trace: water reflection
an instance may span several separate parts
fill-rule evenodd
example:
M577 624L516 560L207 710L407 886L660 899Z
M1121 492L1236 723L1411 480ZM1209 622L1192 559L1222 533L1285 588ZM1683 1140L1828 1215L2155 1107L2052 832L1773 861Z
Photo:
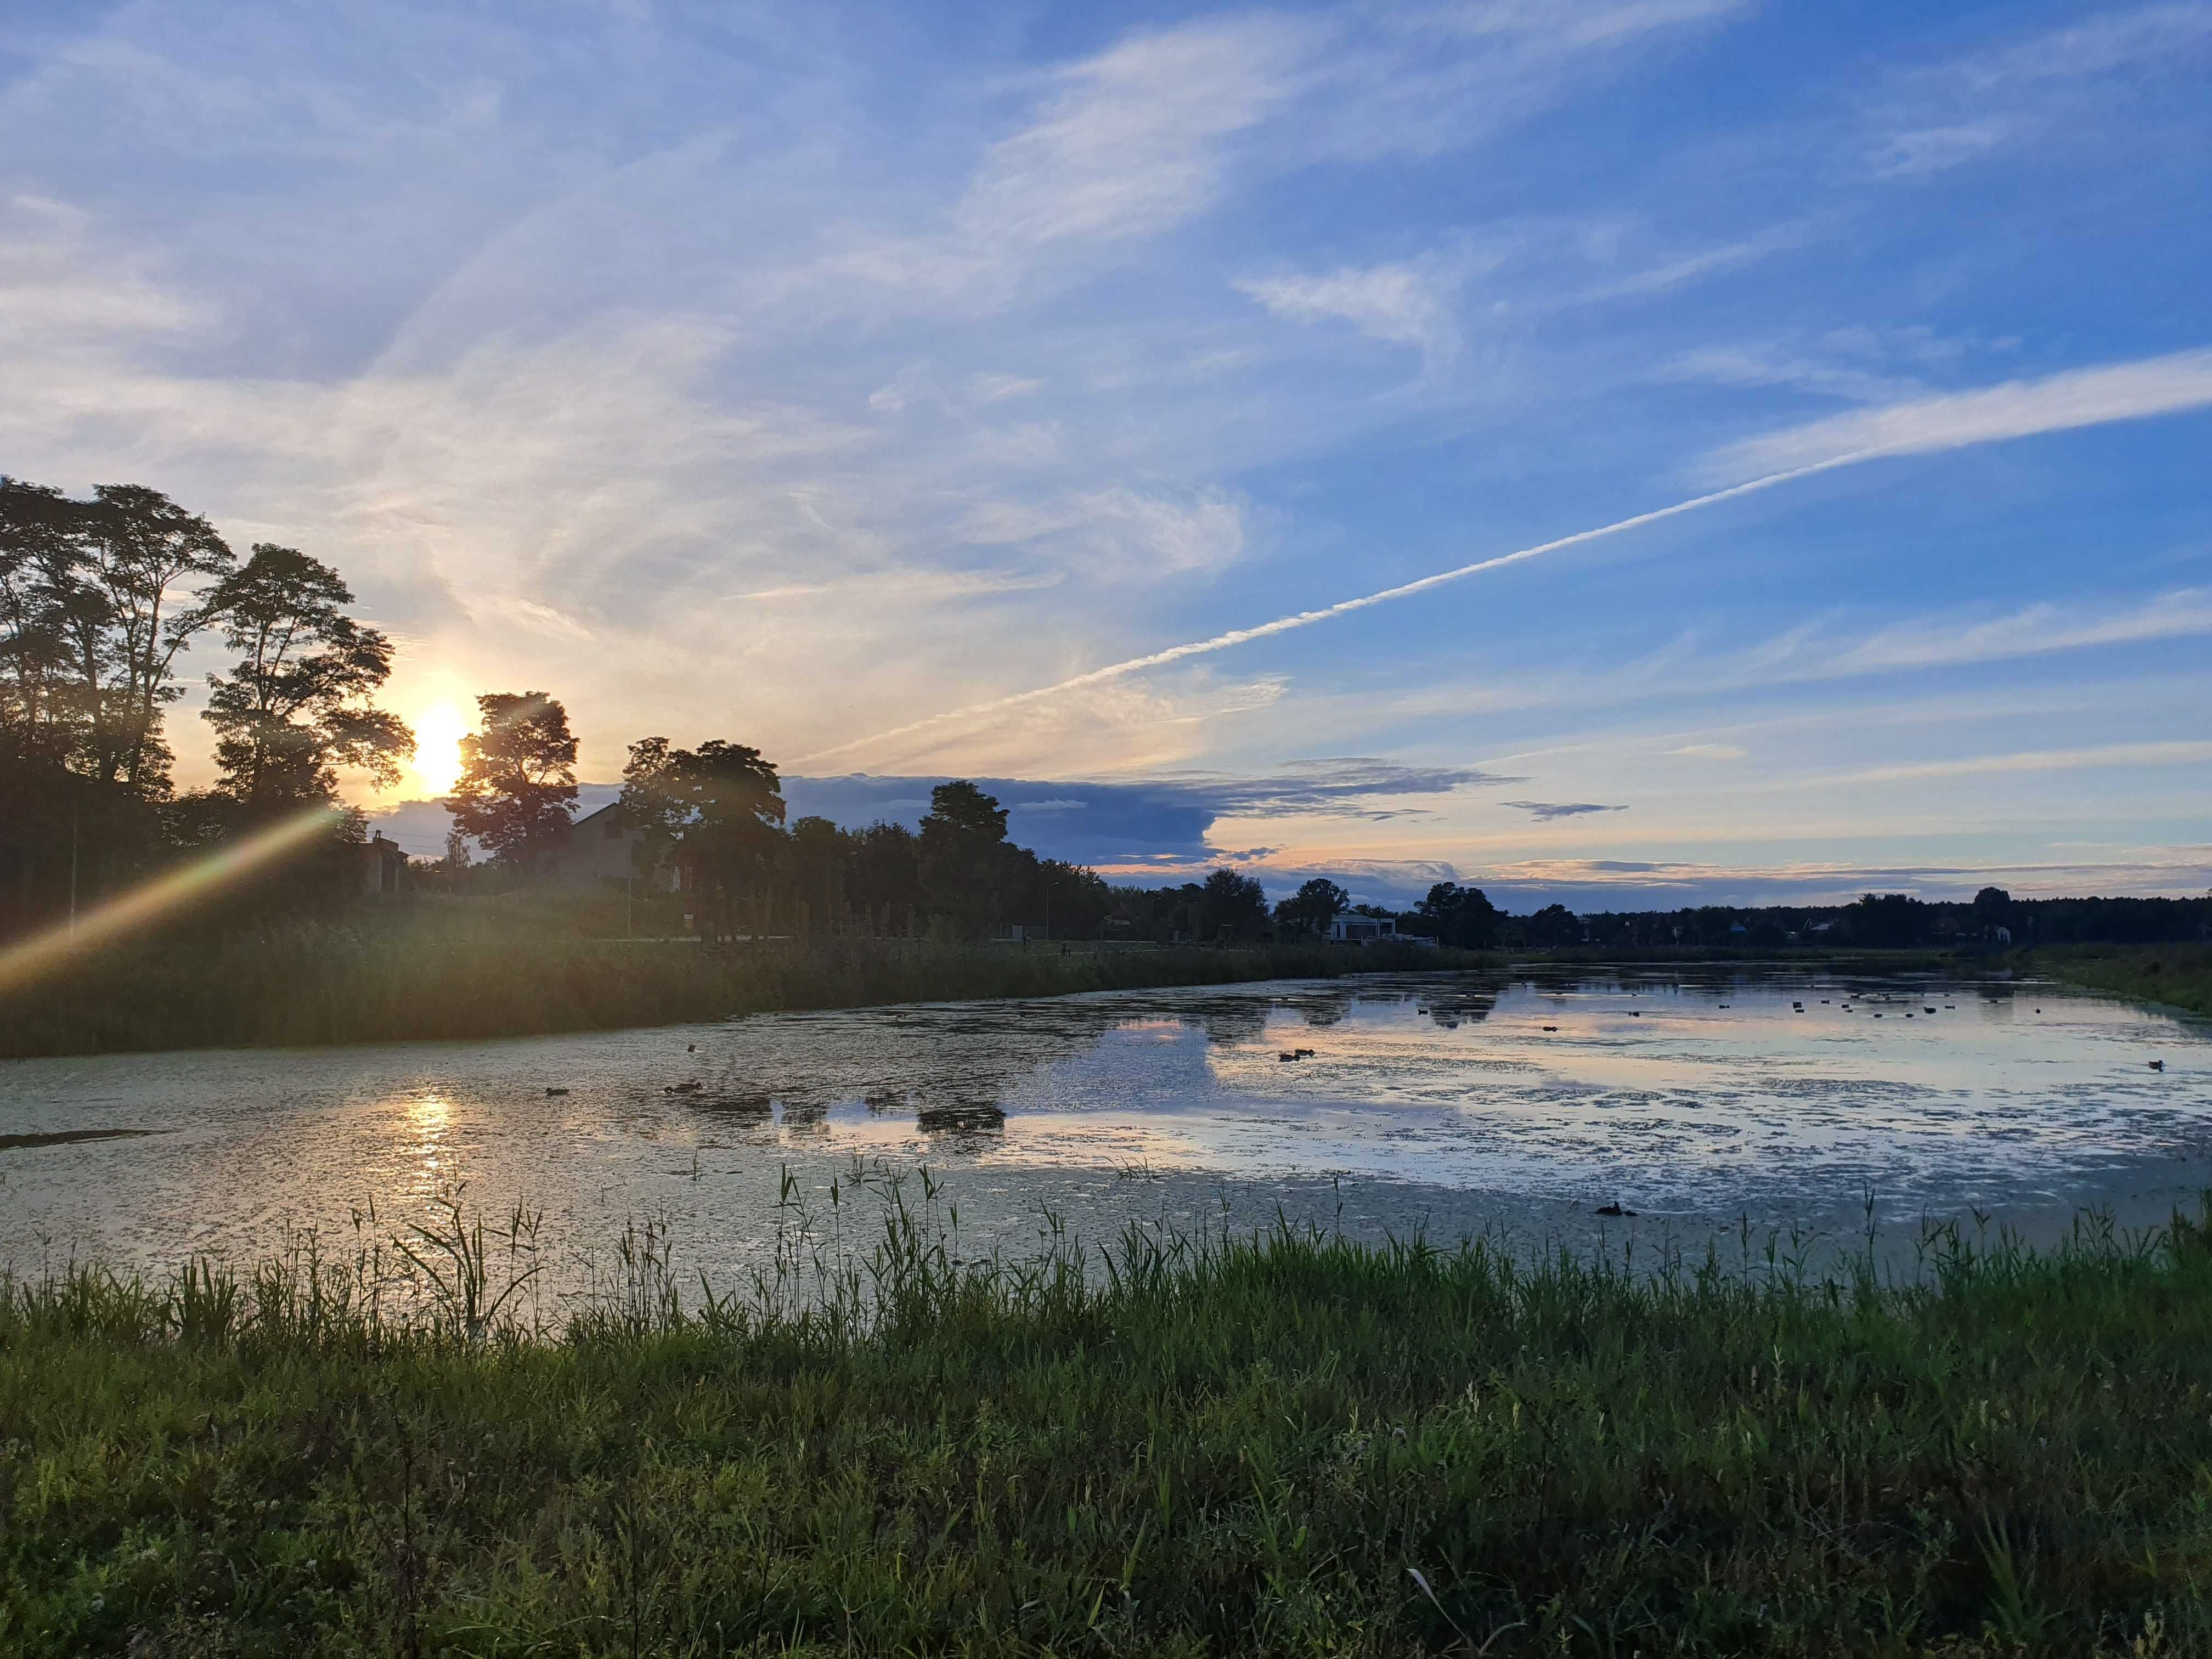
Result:
M1509 1213L1578 1218L1615 1198L1650 1217L1854 1213L1870 1187L1890 1212L2188 1194L2212 1176L2203 1130L2212 1086L2204 1026L2050 987L1714 970L1551 971L1516 977L1433 975L761 1017L722 1024L503 1042L21 1062L0 1069L0 1261L37 1261L43 1237L78 1250L171 1261L187 1249L240 1247L284 1221L337 1228L363 1199L398 1211L457 1181L490 1212L526 1200L580 1252L612 1217L665 1210L713 1263L742 1263L770 1232L780 1168L824 1182L856 1157L951 1168L965 1224L1018 1240L1041 1206L1090 1217L1111 1234L1135 1205L1201 1222L1224 1205L1334 1204L1348 1180L1378 1228ZM160 1130L150 1139L83 1139L123 1130Z

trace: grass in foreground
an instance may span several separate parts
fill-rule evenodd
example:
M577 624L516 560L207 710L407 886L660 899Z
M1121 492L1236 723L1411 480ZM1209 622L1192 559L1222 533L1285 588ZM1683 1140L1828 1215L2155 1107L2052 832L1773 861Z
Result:
M2156 1002L2212 1016L2212 945L2163 945L2045 947L2022 954L2021 963L2031 970L2142 1000Z
M514 936L489 928L453 932L405 922L356 927L305 924L221 940L109 950L30 988L0 994L0 1056L512 1036L710 1020L752 1012L1310 977L1396 968L1476 966L1490 960L1465 952L1318 946L1104 951L861 939L708 951L690 943L632 943L549 933Z
M795 1254L744 1297L678 1310L665 1258L647 1248L592 1313L534 1334L495 1307L498 1252L463 1227L412 1245L447 1288L398 1316L359 1261L338 1271L298 1255L241 1279L198 1268L154 1289L88 1272L10 1289L0 1322L0 1650L30 1654L2171 1654L2212 1652L2212 1245L2195 1224L2136 1245L2091 1230L2048 1256L1939 1240L1923 1284L1812 1284L1757 1261L1648 1275L1564 1261L1520 1269L1498 1255L1291 1236L1164 1244L1132 1235L1103 1273L1067 1249L1029 1265L957 1266L943 1237L899 1216L875 1255L799 1295Z

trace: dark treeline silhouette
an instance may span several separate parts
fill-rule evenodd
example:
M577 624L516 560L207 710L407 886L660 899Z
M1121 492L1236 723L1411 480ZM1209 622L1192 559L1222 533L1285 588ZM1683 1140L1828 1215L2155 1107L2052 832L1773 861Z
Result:
M142 485L102 485L88 498L0 476L0 933L31 927L143 879L171 860L318 803L335 807L330 834L254 890L259 902L290 908L343 895L363 830L361 815L338 805L338 769L356 769L380 785L395 780L414 743L407 726L373 702L391 672L390 641L346 614L354 597L333 568L292 548L258 543L243 561L203 518ZM182 654L201 641L216 641L237 660L206 680L218 780L208 791L177 793L167 713L184 691L176 669Z
M966 780L937 785L917 831L891 822L850 830L821 817L788 819L777 769L757 748L717 738L685 750L657 735L631 744L617 806L597 816L605 844L580 858L575 739L558 698L528 690L483 694L447 806L455 823L441 866L417 866L412 884L426 895L482 896L529 890L566 871L571 890L640 891L689 917L702 938L838 935L1222 944L1297 943L1326 937L1340 916L1389 917L1395 932L1463 949L1883 949L2191 941L2212 936L2212 899L2014 899L1996 887L1956 903L1871 893L1851 904L1576 914L1557 902L1523 917L1505 915L1477 888L1442 882L1402 912L1357 903L1336 881L1315 877L1272 908L1258 880L1231 866L1177 886L1110 886L1092 869L1042 857L1008 839L1006 808ZM88 498L0 476L0 939L44 924L310 805L331 807L330 829L302 852L224 896L214 923L313 914L393 896L398 848L368 842L364 816L339 800L342 771L383 787L398 780L414 735L375 701L392 672L392 642L349 614L355 596L332 567L293 548L256 543L243 560L203 518L143 485L100 486ZM206 679L216 781L203 792L177 793L168 711L185 692L177 665L189 649L210 641L234 659Z

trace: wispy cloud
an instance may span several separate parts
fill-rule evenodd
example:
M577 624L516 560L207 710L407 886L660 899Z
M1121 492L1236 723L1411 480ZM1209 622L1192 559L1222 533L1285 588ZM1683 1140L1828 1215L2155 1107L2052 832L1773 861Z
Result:
M2156 741L2117 744L2060 750L2027 750L1869 768L1800 781L1804 787L1934 780L1944 778L2113 768L2194 765L2212 760L2212 741Z
M1715 482L1819 464L1844 457L1928 453L2114 422L2185 412L2212 406L2212 349L2199 349L2132 362L2071 370L1985 388L1917 398L1816 421L1729 445L1705 458L1697 476Z
M1342 321L1377 340L1418 348L1432 363L1447 361L1455 353L1459 336L1452 301L1460 279L1458 274L1399 263L1365 267L1344 266L1326 273L1237 279L1234 285L1276 316L1297 323Z
M2180 3L2117 10L2086 21L2051 29L1945 64L1904 70L1893 76L1872 112L1868 161L1876 173L1893 177L1930 174L1981 159L2011 145L2083 125L2089 118L2121 106L2147 84L2162 81L2187 91L2212 50L2212 6Z
M1547 822L1592 814L1627 811L1625 805L1582 802L1554 803L1524 800L1506 800L1502 805L1526 811L1540 822Z
M1261 124L1297 96L1314 67L1326 30L1299 20L1256 14L1136 36L1061 72L1036 123L994 148L957 210L961 230L979 243L1046 243L1077 237L1106 240L1155 234L1209 210L1224 190L1231 140Z

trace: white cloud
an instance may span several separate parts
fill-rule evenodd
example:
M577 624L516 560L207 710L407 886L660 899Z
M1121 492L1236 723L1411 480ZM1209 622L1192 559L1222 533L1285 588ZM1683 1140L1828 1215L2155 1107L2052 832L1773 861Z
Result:
M1856 455L1922 453L2212 407L2212 349L2199 349L2009 382L1990 388L1918 398L1823 419L1729 446L1710 455L1698 470L1700 477L1712 482L1759 477Z
M1451 306L1456 277L1401 263L1364 267L1342 266L1327 273L1238 279L1233 285L1275 315L1296 323L1345 320L1374 338L1418 348L1430 359L1449 358L1459 338Z
M1239 500L1220 490L1200 490L1178 499L1117 488L1085 495L1077 504L1085 542L1107 569L1139 576L1216 573L1237 561L1247 550L1246 508Z
M2212 44L2212 5L2180 3L2116 11L1942 64L1909 70L1894 76L1875 105L1867 161L1878 175L1901 177L1941 173L2037 138L2061 136L2078 144L2094 119L2133 100L2144 86L2169 76L2185 91Z
M1838 676L1986 661L2085 648L2212 634L2212 593L2200 589L2173 592L2133 607L2099 614L2081 605L2037 604L1991 619L1923 619L1887 627L1828 656L1824 672Z
M1725 761L1736 761L1746 757L1747 750L1738 744L1714 743L1692 743L1675 747L1664 751L1668 754L1687 757Z
M2120 767L2155 767L2197 764L2212 760L2212 742L2176 740L2107 744L2069 749L2011 752L1867 769L1801 781L1807 787L1926 781L1942 778Z
M1256 15L1135 36L1056 75L1057 88L1034 125L993 149L957 210L960 228L981 245L1040 244L1075 237L1108 240L1155 234L1212 208L1225 186L1232 140L1279 112L1301 92L1325 32L1313 25L1279 16Z

